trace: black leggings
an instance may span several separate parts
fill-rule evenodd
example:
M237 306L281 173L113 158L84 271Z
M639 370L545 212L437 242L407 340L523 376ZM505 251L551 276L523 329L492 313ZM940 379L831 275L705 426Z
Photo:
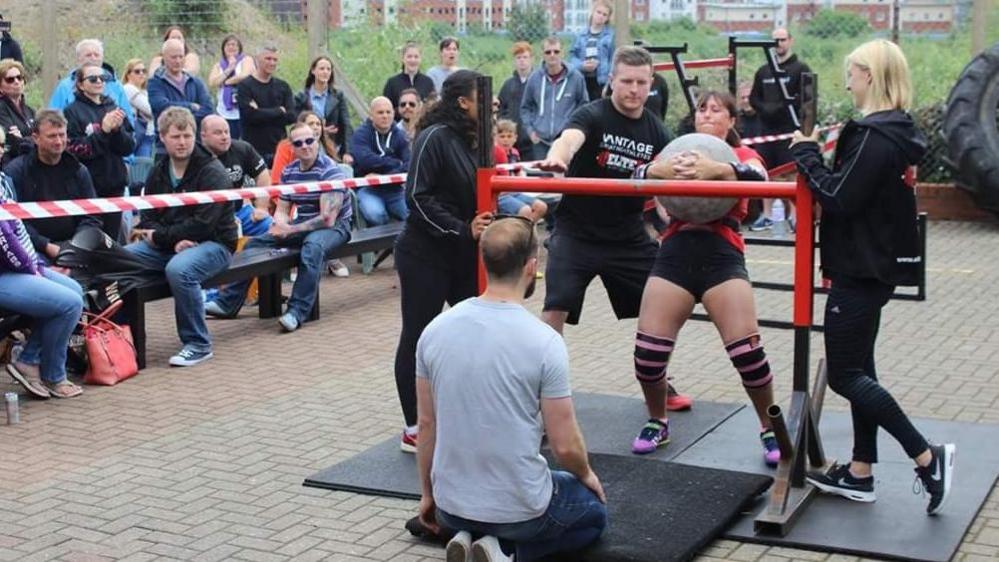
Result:
M895 287L873 280L864 280L837 278L833 282L825 308L825 331L824 335L829 387L850 402L854 434L853 460L866 463L877 463L877 431L881 426L900 443L910 458L914 458L928 449L928 443L916 429L890 393L878 382L875 369L874 350L880 322L881 309L888 301Z
M424 329L442 310L445 302L452 306L465 299L476 295L476 272L474 259L454 259L450 264L440 264L440 256L424 256L401 249L397 245L394 254L394 258L400 281L402 326L395 362L395 375L398 394L407 426L417 425L417 405L415 385L416 351L418 341Z

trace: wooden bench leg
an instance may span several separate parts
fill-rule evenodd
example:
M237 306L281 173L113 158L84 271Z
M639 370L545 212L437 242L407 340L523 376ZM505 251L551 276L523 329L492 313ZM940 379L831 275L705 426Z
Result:
M283 274L281 272L259 277L259 293L258 310L259 318L265 319L278 317L281 313L281 282Z
M125 318L125 322L130 328L136 353L137 366L141 370L146 367L146 336L144 302L140 302L135 290L127 292L123 297L124 303L122 311Z
M362 272L366 275L371 273L374 268L375 256L374 252L364 252L361 256L362 268Z

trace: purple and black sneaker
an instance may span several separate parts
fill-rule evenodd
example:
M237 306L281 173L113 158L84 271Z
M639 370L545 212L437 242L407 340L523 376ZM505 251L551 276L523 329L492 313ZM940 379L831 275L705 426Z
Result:
M767 429L760 433L760 437L764 450L764 459L766 464L770 467L775 467L779 464L781 456L779 448L774 432L771 429Z
M669 431L668 420L664 422L657 419L650 419L645 425L633 442L631 451L635 454L648 454L669 443Z

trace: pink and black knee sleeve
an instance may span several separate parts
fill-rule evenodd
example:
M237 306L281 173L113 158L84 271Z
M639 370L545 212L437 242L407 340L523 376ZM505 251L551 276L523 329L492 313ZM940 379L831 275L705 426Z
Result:
M739 373L744 386L749 389L762 388L771 383L773 376L759 334L754 334L735 341L726 345L726 350L733 365Z
M667 366L675 343L673 339L655 336L637 331L634 356L635 370L636 377L641 384L657 384L665 379Z

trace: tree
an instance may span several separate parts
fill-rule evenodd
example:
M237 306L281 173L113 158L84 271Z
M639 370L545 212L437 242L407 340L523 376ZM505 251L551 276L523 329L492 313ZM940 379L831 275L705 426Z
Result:
M548 36L550 32L548 13L541 3L533 3L526 6L518 5L511 8L508 24L508 30L515 41L526 41L530 43L534 43Z
M805 28L805 35L821 38L844 37L853 38L870 31L869 21L861 16L852 12L828 10L820 10Z

